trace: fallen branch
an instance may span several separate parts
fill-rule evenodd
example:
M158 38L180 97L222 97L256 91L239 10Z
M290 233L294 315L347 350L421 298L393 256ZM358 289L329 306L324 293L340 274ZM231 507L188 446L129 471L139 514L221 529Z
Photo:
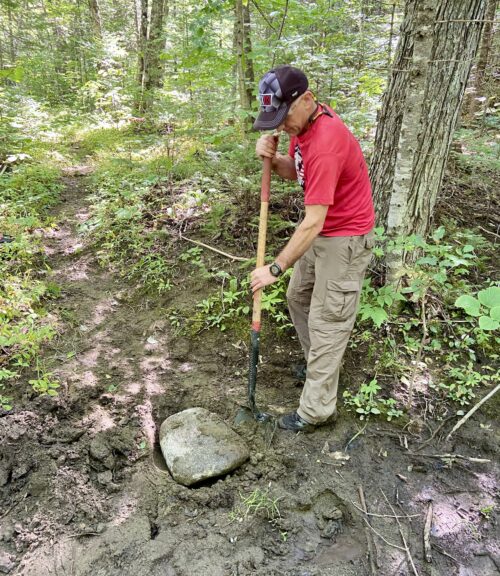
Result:
M344 453L345 451L346 453L349 446L357 437L363 433L366 428L368 424L368 421L347 443L344 449Z
M404 547L403 549L406 553L408 561L412 568L413 572L415 576L419 576L418 572L416 568L408 545L403 533L401 524L399 521L399 519L395 513L394 507L391 504L383 490L380 487L380 490L384 498L391 509L395 517L396 521L398 525L399 531Z
M492 460L480 458L468 457L457 454L420 454L409 452L410 456L421 457L435 458L452 460L457 459L468 461L472 463L490 463Z
M358 510L362 512L368 516L371 516L381 518L399 518L418 517L421 515L419 514L415 514L410 516L404 515L395 516L391 514L381 514L366 512L359 506L353 501L351 500L351 504Z
M434 544L433 547L441 554L453 560L457 565L461 565L461 562L451 555L445 551L442 547L437 544Z
M433 505L431 501L428 507L423 536L424 540L424 549L426 561L430 563L432 562L432 552L430 540L430 533L432 525L433 511Z
M481 400L457 423L446 437L446 441L448 441L453 433L455 433L474 413L489 399L500 389L500 384L499 384L491 391Z
M222 255L233 260L238 261L246 262L250 260L250 258L239 257L224 252L204 243L189 238L181 234L180 233L180 238L194 244L205 248Z
M417 451L422 449L428 445L436 436L446 423L453 419L457 417L457 415L453 415L443 420L436 428L432 433L429 438L416 448Z
M372 576L376 576L377 570L376 570L374 554L374 544L370 532L365 527L365 531L367 540L369 555L370 564L370 568ZM364 493L362 486L360 485L358 488L360 502L364 513L368 514L365 500ZM369 528L373 529L367 519L363 518Z

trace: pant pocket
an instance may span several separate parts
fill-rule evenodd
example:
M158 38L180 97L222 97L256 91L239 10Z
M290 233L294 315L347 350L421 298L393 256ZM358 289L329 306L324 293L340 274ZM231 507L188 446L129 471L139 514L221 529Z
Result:
M356 311L357 298L360 288L359 282L351 280L343 281L327 281L327 290L323 308L322 319L325 321L341 322L349 319Z

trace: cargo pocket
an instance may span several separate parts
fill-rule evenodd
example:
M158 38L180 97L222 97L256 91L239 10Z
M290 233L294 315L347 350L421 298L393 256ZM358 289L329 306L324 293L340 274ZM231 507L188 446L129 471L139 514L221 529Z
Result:
M373 249L373 248L375 244L375 236L373 232L373 231L365 235L364 248L369 250Z
M329 321L340 322L348 320L356 311L357 299L360 288L358 281L349 280L344 281L328 281L326 296L323 308L323 321Z

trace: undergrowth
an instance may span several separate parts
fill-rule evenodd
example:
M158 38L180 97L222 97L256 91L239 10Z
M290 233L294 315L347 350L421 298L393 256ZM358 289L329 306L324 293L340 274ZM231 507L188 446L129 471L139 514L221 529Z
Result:
M51 226L51 220L47 215L48 209L57 202L61 187L58 170L44 165L34 163L20 165L12 168L4 163L5 170L0 176L0 236L3 240L0 244L0 317L0 404L3 409L11 409L11 398L8 393L19 379L23 368L33 367L38 375L29 382L36 392L56 394L57 383L45 371L38 358L39 349L55 335L55 321L43 308L44 301L57 295L59 288L43 279L40 272L45 266L40 234L43 229Z
M170 309L168 316L174 331L191 336L210 329L239 331L250 322L251 302L248 274L252 266L258 223L260 165L254 158L252 141L237 143L229 137L211 146L185 142L165 158L154 139L137 136L133 150L129 139L121 150L114 140L119 133L110 131L87 137L85 145L102 159L95 176L92 215L84 230L96 243L99 258L105 266L116 265L124 276L134 280L146 290L160 293L169 291L185 274L198 276L208 288L206 294L190 309ZM438 404L437 411L445 410L450 401L464 407L473 400L479 386L497 380L498 315L496 286L488 271L487 255L491 250L491 244L473 231L459 228L450 220L426 238L415 235L396 239L388 238L378 229L374 269L390 253L404 253L408 262L397 285L379 285L376 275L367 278L363 288L357 326L350 342L351 349L360 351L374 368L370 376L355 390L347 390L344 399L346 406L365 418L379 414L391 419L400 417L404 411L433 399ZM268 232L268 254L274 254L283 246L302 214L294 187L276 180L273 185ZM286 306L287 271L285 277L265 290L262 302L264 312L276 331L286 334L291 325ZM232 265L224 269L209 267L205 249L185 245L179 238L193 235L216 248L247 256L247 261L240 266ZM113 159L106 155L106 146L113 152ZM486 168L493 169L491 154ZM485 303L485 289L492 299Z

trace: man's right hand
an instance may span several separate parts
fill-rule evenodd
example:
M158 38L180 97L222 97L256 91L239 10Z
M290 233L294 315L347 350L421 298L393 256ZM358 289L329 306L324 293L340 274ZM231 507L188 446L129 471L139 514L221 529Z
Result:
M265 157L274 158L276 154L279 140L279 135L265 134L258 139L256 146L256 155L262 159Z

